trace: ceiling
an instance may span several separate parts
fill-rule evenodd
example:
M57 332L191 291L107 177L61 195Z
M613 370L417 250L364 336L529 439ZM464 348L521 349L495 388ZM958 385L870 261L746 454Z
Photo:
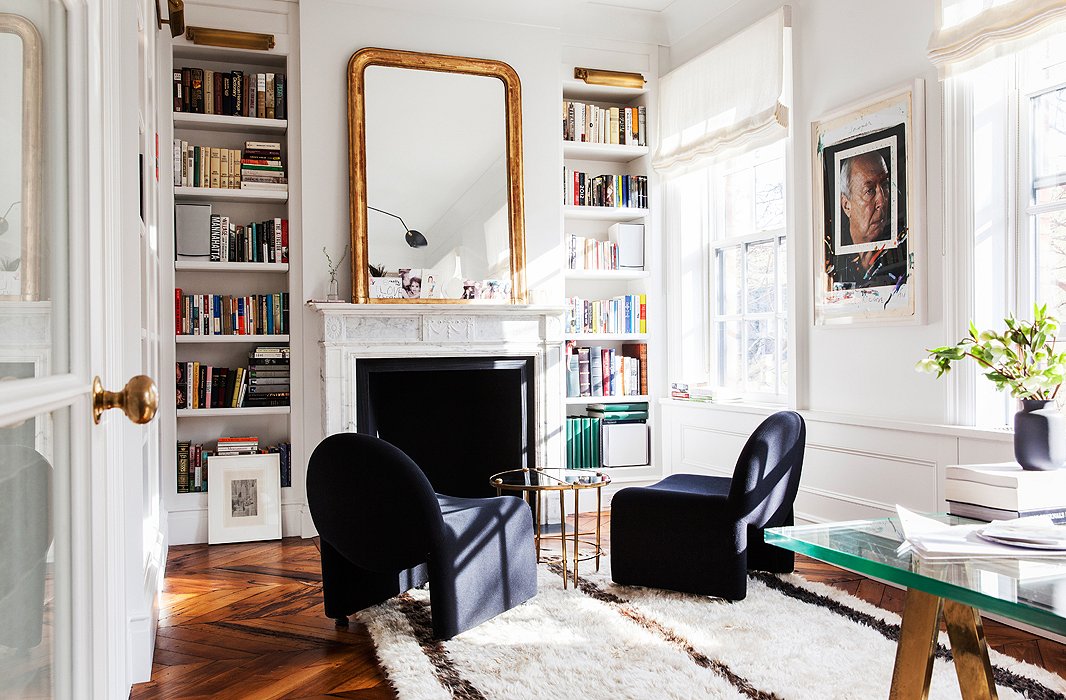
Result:
M382 7L417 13L519 23L560 28L568 33L664 45L668 46L705 24L730 7L746 0L538 0L534 2L520 2L515 0L387 0L350 0L357 4ZM604 21L605 12L611 12L610 21Z

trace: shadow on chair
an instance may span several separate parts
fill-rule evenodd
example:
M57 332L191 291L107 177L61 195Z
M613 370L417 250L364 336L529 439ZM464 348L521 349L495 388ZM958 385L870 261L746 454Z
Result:
M511 497L468 499L435 494L430 483L418 466L398 448L376 437L354 433L339 433L323 440L310 457L307 479L308 504L320 536L325 614L346 625L348 616L429 581L434 637L448 639L522 603L538 592L531 513L524 501Z
M793 504L798 491L805 444L805 425L800 414L786 410L768 417L748 439L737 462L732 478L674 474L651 486L621 489L611 501L611 560L613 581L627 585L639 585L738 600L745 598L748 569L787 574L794 569L794 553L764 543L763 528L793 524Z

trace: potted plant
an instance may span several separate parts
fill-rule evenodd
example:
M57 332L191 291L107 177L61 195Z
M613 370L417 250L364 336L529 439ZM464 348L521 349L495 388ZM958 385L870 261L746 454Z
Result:
M1004 320L1006 328L1001 332L989 330L981 331L971 322L968 335L953 345L930 349L928 357L918 362L916 369L942 376L950 370L954 362L970 358L980 365L985 376L1000 390L1009 390L1012 396L1020 400L1020 409L1014 417L1014 457L1025 470L1055 470L1066 463L1066 419L1059 411L1055 402L1059 388L1066 376L1066 352L1056 352L1056 334L1059 329L1059 321L1047 314L1047 306L1035 306L1033 321L1018 320L1011 316Z

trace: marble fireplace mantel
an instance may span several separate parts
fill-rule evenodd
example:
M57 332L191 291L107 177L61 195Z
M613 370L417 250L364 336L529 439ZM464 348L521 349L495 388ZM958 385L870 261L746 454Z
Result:
M560 306L484 304L359 304L308 302L321 319L317 332L322 354L322 422L324 435L356 430L356 364L362 358L401 358L525 356L533 358L535 382L535 425L536 465L558 464L565 454L562 434L564 418L565 368L563 364L565 308ZM439 397L438 406L446 406L447 397Z

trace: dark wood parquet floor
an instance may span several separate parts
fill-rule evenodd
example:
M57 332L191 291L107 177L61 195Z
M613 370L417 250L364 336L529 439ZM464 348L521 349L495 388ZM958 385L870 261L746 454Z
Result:
M216 700L285 698L307 700L334 698L381 700L396 698L378 665L367 629L353 621L348 629L337 628L322 614L317 540L290 538L279 542L226 545L190 545L170 548L151 682L134 686L132 700L211 698ZM1066 647L988 620L984 628L991 647L1066 676ZM836 586L883 608L902 612L902 591L826 564L799 556L796 570L807 578Z

